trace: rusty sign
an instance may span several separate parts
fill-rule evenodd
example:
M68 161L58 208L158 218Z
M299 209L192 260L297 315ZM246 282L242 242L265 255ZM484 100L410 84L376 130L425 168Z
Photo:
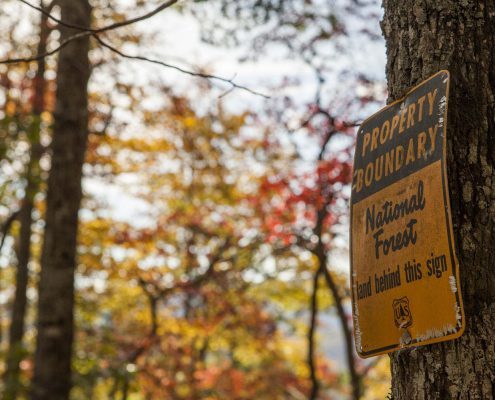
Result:
M394 351L401 348L428 344L452 339L460 336L464 328L464 316L459 285L459 270L454 248L446 167L446 136L449 77L448 71L441 71L413 89L403 98L389 105L363 122L358 132L355 156L351 200L351 277L355 341L359 356L366 357Z

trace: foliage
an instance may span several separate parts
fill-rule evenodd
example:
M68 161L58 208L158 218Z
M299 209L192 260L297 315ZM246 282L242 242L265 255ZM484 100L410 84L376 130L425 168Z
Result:
M171 98L169 108L156 115L154 123L161 128L144 139L132 134L127 138L92 136L88 160L94 170L112 170L112 181L124 179L132 182L130 192L149 204L148 213L139 217L152 222L141 229L131 223L117 223L95 215L85 221L80 236L80 278L89 283L79 294L79 380L99 378L92 383L97 389L101 384L111 393L128 390L147 393L154 398L281 398L287 390L304 393L307 389L303 356L288 358L284 349L298 336L284 332L280 321L289 321L285 304L296 299L280 299L280 293L273 288L279 279L275 275L267 285L262 259L265 246L264 220L252 203L252 198L259 190L265 168L251 156L263 147L262 140L253 139L244 130L250 115L228 115L220 107L202 116L196 115L185 98ZM293 283L280 282L289 293L301 291ZM89 353L100 355L97 363L88 368ZM113 326L119 326L119 335L110 335ZM307 294L302 291L299 297L305 302ZM93 315L97 309L103 320ZM274 300L266 296L268 288ZM284 307L275 308L275 300Z
M363 76L353 82L364 93L348 102L328 99L326 81L329 63L320 63L330 41L348 35L344 21L334 7L316 1L224 0L208 6L207 13L220 10L225 19L203 18L205 39L214 45L226 38L232 45L248 39L257 54L275 44L285 46L293 57L300 57L313 69L321 84L316 88L315 99L303 104L287 95L277 96L262 109L232 112L224 100L212 99L206 87L195 88L206 101L202 102L159 83L144 87L119 77L119 58L95 47L90 54L95 69L90 95L90 134L84 171L86 195L80 214L78 257L73 399L306 399L312 389L307 355L308 306L312 292L312 278L321 265L315 250L320 240L329 256L342 238L342 228L346 224L348 185L350 179L353 130L349 123L356 109L374 101L374 83ZM43 146L49 145L53 117L55 80L54 62L48 62L46 110L35 122L32 113L34 64L0 67L0 149L2 220L20 203L34 121ZM323 399L350 394L346 367L337 365L322 348L327 333L319 332L315 363ZM37 277L44 208L44 183L49 169L49 153L41 161L41 193L37 195L31 275ZM14 240L2 255L2 295L8 309L14 290ZM95 16L99 26L124 19L134 10L117 3L95 2ZM28 311L27 347L22 356L22 380L27 388L31 374L35 315ZM107 33L113 43L141 48L152 38L130 29ZM367 398L380 398L386 378L382 362L366 376ZM320 314L333 315L336 300L321 282L317 295ZM331 272L345 298L347 291L346 277L341 272ZM160 107L147 107L145 99L152 92L162 98ZM16 53L14 35L10 37L8 55ZM193 11L200 14L206 5L195 2ZM16 222L9 234L17 239L19 228ZM32 282L29 299L35 299L36 288ZM279 89L282 94L290 83L286 80ZM300 143L309 143L310 151L302 149ZM34 53L34 45L24 51ZM359 371L368 371L364 363Z

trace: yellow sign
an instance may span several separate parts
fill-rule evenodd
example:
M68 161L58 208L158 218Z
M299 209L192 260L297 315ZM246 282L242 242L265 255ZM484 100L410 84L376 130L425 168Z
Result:
M464 329L464 317L459 282L459 270L454 248L446 167L446 136L449 71L441 71L413 89L403 98L389 105L363 122L358 131L354 167L351 202L351 276L355 341L360 357L367 357L408 347L429 344L459 337Z

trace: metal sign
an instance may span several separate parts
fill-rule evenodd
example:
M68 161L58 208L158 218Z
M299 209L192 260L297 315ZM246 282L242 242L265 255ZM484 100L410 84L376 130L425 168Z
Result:
M446 167L446 137L449 71L441 71L413 89L403 98L389 105L366 120L359 128L355 154L351 201L351 276L355 341L360 357L367 357L400 349L453 339L461 335L464 328L464 316L459 285L459 270L454 248Z

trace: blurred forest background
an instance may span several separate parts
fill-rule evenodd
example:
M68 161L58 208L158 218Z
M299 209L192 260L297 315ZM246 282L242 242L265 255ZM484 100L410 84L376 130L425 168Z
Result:
M3 0L0 9L0 386L3 399L64 399L97 399L147 400L156 399L385 399L389 391L388 358L359 359L354 352L348 277L348 203L355 126L384 104L386 96L384 81L385 52L379 24L381 10L378 0L187 0L162 2L154 0L92 0L90 11L85 0Z

